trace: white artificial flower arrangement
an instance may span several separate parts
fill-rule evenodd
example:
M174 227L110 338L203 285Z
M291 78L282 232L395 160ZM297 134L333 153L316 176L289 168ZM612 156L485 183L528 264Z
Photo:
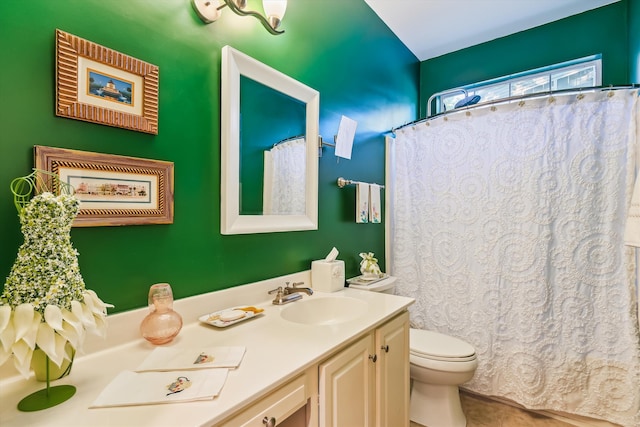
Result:
M79 201L75 196L68 194L55 195L50 192L44 192L21 204L17 203L24 242L19 248L17 258L4 285L4 290L0 297L0 366L12 356L15 367L24 377L28 377L34 349L40 348L54 364L61 366L64 360L72 360L73 355L64 350L68 343L75 350L81 349L87 330L103 336L106 330L106 307L114 307L101 301L94 291L86 289L79 268L76 249L72 245L70 237L71 224L79 212Z

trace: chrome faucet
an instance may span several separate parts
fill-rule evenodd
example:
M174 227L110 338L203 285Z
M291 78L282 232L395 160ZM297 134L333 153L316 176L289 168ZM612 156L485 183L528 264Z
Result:
M284 291L286 295L295 293L299 292L303 292L307 294L308 295L312 295L314 291L310 288L306 287L297 287L300 285L304 285L304 282L296 282L292 283L292 287L288 286L289 282L286 282L286 287L282 290Z
M302 298L301 293L305 293L308 295L312 295L314 291L310 288L301 287L297 287L304 284L304 282L294 282L290 288L289 283L290 282L286 282L285 287L279 287L268 292L270 294L277 294L272 303L276 305L281 305L289 303L297 300Z

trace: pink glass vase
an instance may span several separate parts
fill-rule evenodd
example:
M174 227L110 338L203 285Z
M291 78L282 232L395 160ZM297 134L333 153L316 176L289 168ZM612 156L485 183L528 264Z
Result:
M143 320L140 327L141 335L148 341L155 345L165 344L171 342L178 334L183 326L182 318L178 313L173 310L173 296L171 286L167 283L159 283L151 286L148 299L150 312Z

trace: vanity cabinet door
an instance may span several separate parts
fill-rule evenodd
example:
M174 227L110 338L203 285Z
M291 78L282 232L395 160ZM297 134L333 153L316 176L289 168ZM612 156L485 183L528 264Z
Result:
M378 328L375 333L376 349L378 356L376 363L376 427L396 427L409 425L410 380L409 365L409 315L406 311L400 315Z
M375 367L373 362L374 356L374 335L370 333L323 363L319 367L319 427L374 427Z

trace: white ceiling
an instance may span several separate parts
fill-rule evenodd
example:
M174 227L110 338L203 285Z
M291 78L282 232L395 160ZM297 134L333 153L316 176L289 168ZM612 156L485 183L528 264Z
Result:
M410 50L421 61L541 25L605 5L613 3L620 0L364 0Z

